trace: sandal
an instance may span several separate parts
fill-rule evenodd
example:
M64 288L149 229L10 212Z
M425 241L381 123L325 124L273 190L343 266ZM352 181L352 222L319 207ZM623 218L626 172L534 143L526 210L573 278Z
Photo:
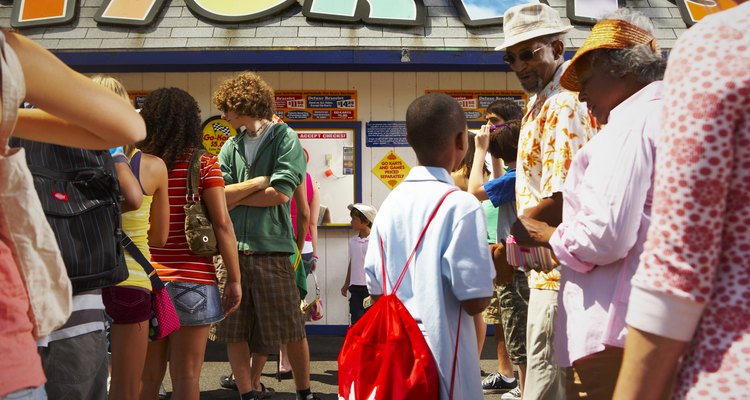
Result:
M234 376L233 372L232 374L228 375L222 375L220 378L220 386L223 388L236 391L238 390Z
M261 387L261 391L251 391L251 399L268 399L272 397L275 393L275 390L271 388L266 387L263 383L260 383Z

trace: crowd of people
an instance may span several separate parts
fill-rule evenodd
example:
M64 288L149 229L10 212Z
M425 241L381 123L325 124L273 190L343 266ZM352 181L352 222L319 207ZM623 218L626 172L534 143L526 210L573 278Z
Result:
M502 399L738 399L750 397L750 230L750 36L750 1L701 21L680 38L667 59L663 56L648 16L623 8L599 21L570 61L564 60L566 25L554 9L541 3L512 7L504 14L504 59L530 97L525 108L502 100L487 107L486 122L476 134L469 134L463 108L448 94L430 93L415 99L406 110L407 139L419 162L378 208L360 203L348 206L355 234L349 241L349 263L340 293L348 298L352 325L360 322L370 305L392 289L420 327L438 369L440 399L481 399L485 393L503 393ZM218 157L202 152L199 105L189 93L177 88L160 88L147 95L139 115L128 102L126 88L109 76L89 78L72 71L39 45L14 32L0 34L2 84L0 242L0 399L156 399L169 364L173 399L197 399L207 339L226 344L231 371L221 385L237 390L242 400L271 398L275 392L260 381L268 356L280 353L281 375L292 374L298 400L317 400L310 387L310 359L293 260L300 254L303 277L316 268L319 195L295 131L275 117L273 89L255 73L243 72L221 83L212 102L238 133L224 144ZM63 233L61 226L44 218L44 193L34 193L30 171L56 177L71 175L54 156L42 170L32 165L49 144L65 160L80 156L111 166L119 202L118 222L137 250L114 253L128 277L101 284L105 271L83 279L55 243ZM138 260L149 259L174 306L180 327L160 340L153 340L154 279ZM196 253L185 234L186 206L199 198L214 228L216 250L209 255ZM478 365L487 323L494 326L498 369L485 374ZM71 203L78 199L62 189L53 193L55 200ZM190 191L191 175L198 174L197 193ZM52 280L50 293L33 290ZM65 99L72 91L81 94L75 103ZM105 338L105 312L111 327ZM33 109L16 107L25 99ZM415 254L414 267L402 272Z

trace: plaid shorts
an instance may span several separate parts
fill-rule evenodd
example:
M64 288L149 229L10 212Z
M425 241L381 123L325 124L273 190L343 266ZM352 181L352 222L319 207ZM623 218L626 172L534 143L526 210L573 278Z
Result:
M216 341L227 343L248 341L251 353L274 354L278 353L280 345L305 338L304 320L300 308L300 296L295 283L293 267L288 255L265 254L245 255L240 252L239 257L243 296L238 310L228 316L221 322L212 327L209 338ZM217 267L217 277L221 290L226 282L226 270L221 262Z

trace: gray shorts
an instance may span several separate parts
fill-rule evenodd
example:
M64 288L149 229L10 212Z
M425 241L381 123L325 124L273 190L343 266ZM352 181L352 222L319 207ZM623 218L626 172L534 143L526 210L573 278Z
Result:
M74 337L50 342L47 347L40 347L39 351L47 381L45 389L49 398L54 399L99 400L107 398L107 379L108 375L106 341L104 331L96 331Z
M172 281L166 285L167 290L171 298L179 317L181 326L194 326L207 325L218 322L224 319L224 314L221 302L221 298L217 285L207 284L191 283Z

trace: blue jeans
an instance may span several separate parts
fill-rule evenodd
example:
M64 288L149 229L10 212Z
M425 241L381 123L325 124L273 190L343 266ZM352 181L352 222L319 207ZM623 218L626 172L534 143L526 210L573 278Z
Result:
M47 400L47 396L43 386L38 387L21 389L1 397L0 396L0 400Z

